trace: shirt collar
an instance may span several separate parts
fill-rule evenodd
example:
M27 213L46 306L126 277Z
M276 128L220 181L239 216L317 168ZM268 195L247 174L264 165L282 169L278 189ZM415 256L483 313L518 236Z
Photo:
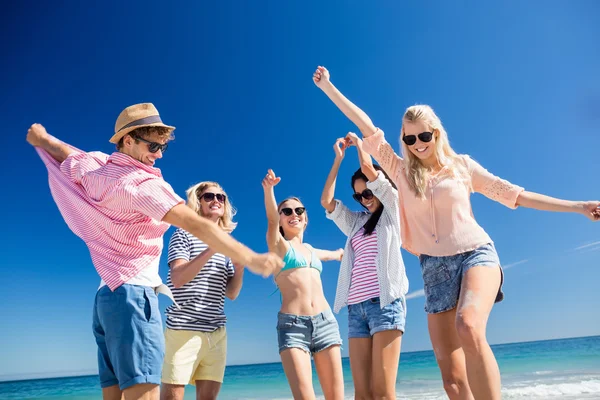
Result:
M152 174L158 177L162 177L160 169L153 167L147 165L122 152L114 152L108 157L107 163L113 163L120 166L131 166L142 169L147 172Z

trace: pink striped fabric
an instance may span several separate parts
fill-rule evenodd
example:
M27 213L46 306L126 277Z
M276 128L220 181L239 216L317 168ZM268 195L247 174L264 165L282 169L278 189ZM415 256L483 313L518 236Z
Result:
M362 228L352 237L351 242L354 253L354 259L352 267L352 271L351 282L348 297L348 305L356 304L375 297L379 297L380 294L376 263L377 253L377 234L375 230L371 235L364 236L364 228Z
M41 148L35 148L48 169L51 193L63 217L71 230L85 242L89 249L93 263L99 275L112 291L151 265L158 265L163 246L163 235L170 225L161 221L165 214L173 207L183 201L163 179L160 170L146 165L125 154L116 152L109 156L100 152L85 153L77 149L61 164Z

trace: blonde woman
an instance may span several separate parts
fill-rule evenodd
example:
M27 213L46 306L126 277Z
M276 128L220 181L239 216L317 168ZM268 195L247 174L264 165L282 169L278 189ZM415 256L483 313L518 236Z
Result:
M503 274L499 259L491 239L475 220L470 207L470 194L475 191L510 208L521 206L548 211L580 213L594 221L600 220L600 203L596 201L580 202L560 200L525 190L493 175L468 156L456 154L449 145L448 137L440 120L428 105L410 106L403 115L401 133L403 159L399 157L385 140L383 133L364 112L342 95L331 82L329 72L323 67L318 67L313 76L313 81L360 130L365 138L364 149L374 157L398 186L402 240L404 248L419 257L423 276L430 336L437 361L442 374L444 388L450 399L501 399L501 389L499 368L485 337L487 321L493 305L504 298L502 290Z
M186 384L196 385L196 398L204 400L217 398L224 377L227 347L226 318L224 311L225 296L234 301L241 290L244 271L244 267L236 264L222 254L216 253L203 242L183 229L177 229L170 240L168 254L169 271L167 282L179 307L173 305L166 309L165 354L162 377L161 400L182 400ZM187 205L200 215L219 225L225 232L231 232L237 225L232 221L235 211L222 187L217 182L201 182L187 189Z
M297 197L289 197L277 205L273 188L281 181L270 169L262 182L268 223L267 240L269 249L284 259L284 267L275 274L275 281L281 291L282 299L277 325L279 352L287 379L295 399L311 400L316 398L312 384L311 355L314 359L318 377L326 400L342 400L344 396L344 388L340 347L342 343L338 324L325 298L320 275L322 271L322 261L342 260L343 250L331 251L316 249L303 241L308 219L305 207Z

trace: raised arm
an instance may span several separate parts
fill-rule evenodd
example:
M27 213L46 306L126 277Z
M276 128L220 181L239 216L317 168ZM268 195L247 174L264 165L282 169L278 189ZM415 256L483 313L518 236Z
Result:
M582 214L593 221L600 221L600 201L572 201L559 199L529 191L523 191L518 195L516 202L518 206L540 210L558 212L570 212Z
M340 166L344 157L347 146L347 141L343 138L338 138L333 147L334 148L335 156L333 164L324 187L321 198L321 204L329 213L333 212L336 206L336 202L334 201L336 181Z
M344 250L340 248L334 251L328 250L318 249L314 248L315 253L320 260L323 261L341 261L344 254Z
M348 99L334 86L330 80L330 73L325 67L319 66L313 75L313 81L317 87L321 89L329 98L359 129L363 135L363 136L368 137L374 134L377 130L377 129L367 114Z
M354 132L349 132L346 137L348 143L356 147L358 155L361 170L371 183L377 179L377 172L373 165L371 157L363 148L363 142Z
M267 174L263 180L262 183L264 194L265 207L268 225L267 228L267 242L269 250L283 255L287 250L280 232L279 229L279 214L277 208L277 204L274 193L274 187L281 181L281 177L276 177L273 170L269 169Z
M571 201L559 199L532 192L526 191L522 188L496 176L491 173L469 157L464 157L470 172L474 191L480 192L490 199L497 201L510 208L515 208L519 206L546 211L561 212L570 212L582 214L591 220L596 221L600 220L600 201Z
M214 251L223 254L240 263L247 266L252 272L266 277L272 274L277 268L281 268L283 264L281 258L276 255L271 253L263 254L257 254L241 243L237 241L230 235L222 230L218 225L207 219L199 216L190 208L186 204L180 203L169 210L164 216L162 220L168 223L181 228L189 232L204 242Z
M43 149L53 157L57 162L62 163L71 153L76 152L71 147L57 139L47 133L46 129L40 124L33 124L28 131L26 139L28 143L35 147L39 147Z

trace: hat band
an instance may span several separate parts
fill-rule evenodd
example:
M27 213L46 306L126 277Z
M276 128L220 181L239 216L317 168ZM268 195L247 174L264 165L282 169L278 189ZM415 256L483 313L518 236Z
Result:
M117 132L117 133L125 129L133 126L137 126L150 124L155 123L162 123L162 121L159 115L155 115L135 120L133 121L120 128Z

